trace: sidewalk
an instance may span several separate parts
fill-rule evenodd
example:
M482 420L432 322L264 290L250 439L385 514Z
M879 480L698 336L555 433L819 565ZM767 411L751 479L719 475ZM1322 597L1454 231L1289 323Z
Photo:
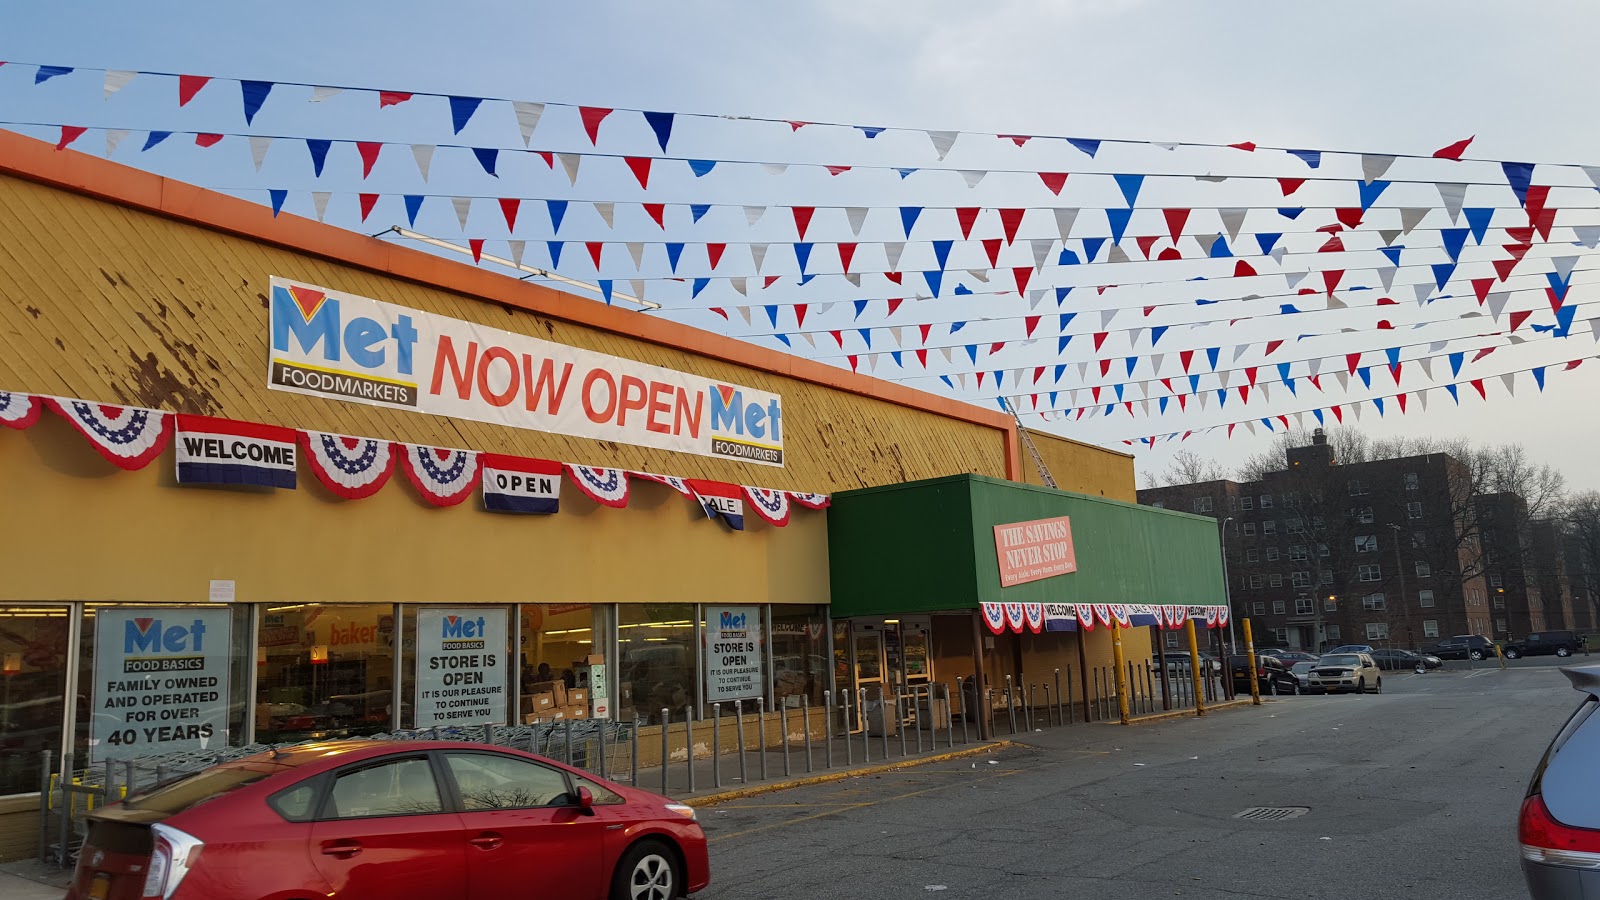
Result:
M0 865L0 897L4 900L61 900L70 880L71 870L64 871L35 860L25 860Z

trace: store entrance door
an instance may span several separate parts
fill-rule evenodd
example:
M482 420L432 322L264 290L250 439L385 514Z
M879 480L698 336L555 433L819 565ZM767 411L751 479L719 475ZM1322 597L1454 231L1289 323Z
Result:
M851 632L851 660L854 679L851 701L852 719L850 726L852 732L860 732L868 723L861 700L864 690L866 706L881 705L884 697L885 677L885 640L883 630L873 622L852 622Z

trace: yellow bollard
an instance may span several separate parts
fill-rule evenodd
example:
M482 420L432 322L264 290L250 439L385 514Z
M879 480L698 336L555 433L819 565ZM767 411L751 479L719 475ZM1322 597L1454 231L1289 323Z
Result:
M1113 650L1120 721L1121 725L1128 725L1130 712L1129 705L1127 675L1124 660L1124 653L1119 624L1113 619L1112 626Z
M1196 707L1196 716L1202 716L1206 715L1205 704L1205 691L1195 628L1193 618L1188 618L1185 625L1188 643Z
M1254 650L1251 623L1249 618L1243 618L1243 629L1246 643L1247 663L1249 667L1250 691L1253 705L1261 705L1259 681L1256 675L1257 658Z
M1494 645L1496 653L1500 666L1503 670L1507 668L1504 655L1500 644L1496 642Z

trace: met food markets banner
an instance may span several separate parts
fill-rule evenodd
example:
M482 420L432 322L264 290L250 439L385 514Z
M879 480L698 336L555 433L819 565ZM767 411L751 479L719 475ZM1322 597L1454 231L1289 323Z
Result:
M708 456L729 457L772 466L783 466L783 408L778 395L275 277L271 278L269 388L347 401Z
M91 722L90 753L93 761L212 749L227 745L231 610L224 608L101 608L96 611L94 707Z

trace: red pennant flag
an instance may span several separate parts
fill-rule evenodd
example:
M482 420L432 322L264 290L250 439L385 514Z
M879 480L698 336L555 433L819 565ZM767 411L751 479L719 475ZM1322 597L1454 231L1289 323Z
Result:
M584 129L591 141L591 145L597 145L598 129L601 123L613 110L608 108L586 107L580 106L579 110Z
M1101 387L1097 385L1091 387L1091 396L1094 403L1098 404L1100 396Z
M1531 226L1523 227L1512 227L1506 229L1507 234L1515 244L1527 244L1531 243L1534 232L1534 228Z
M1336 234L1346 229L1343 224L1328 224L1315 229L1316 232L1321 233Z
M1133 416L1132 401L1124 401L1124 405L1129 415Z
M1248 152L1253 152L1257 149L1257 145L1253 142L1245 141L1247 142L1234 143L1227 145L1231 148L1239 149Z
M1170 378L1161 378L1159 380L1163 387L1167 390L1169 394L1175 393Z
M1192 210L1185 208L1179 209L1164 209L1163 213L1170 237L1175 244L1183 234L1183 230Z
M1305 183L1306 179L1302 178L1279 178L1278 181L1283 196L1287 196L1295 192Z
M1037 385L1043 376L1047 368L1046 366L1037 366L1033 373L1032 384Z
M1163 249L1158 258L1161 261L1170 261L1183 259L1181 251L1175 247Z
M919 348L914 351L918 359L920 365L925 369L927 364L927 350L924 348Z
M1176 395L1180 407L1180 411L1186 411L1186 400L1188 395L1180 393L1181 394Z
M852 168L851 166L829 165L825 165L824 167L833 177L848 171Z
M1014 267L1012 271L1014 276L1016 286L1016 290L1019 295L1024 294L1033 270L1031 267Z
M1346 356L1348 370L1348 374L1354 374L1359 366L1362 355L1362 352L1347 353Z
M1486 301L1487 294L1494 283L1494 279L1488 278L1482 278L1480 279L1472 279L1470 282L1477 298L1479 305L1483 305Z
M787 124L789 124L793 132L796 132L807 125L812 124L811 122L798 120L785 120Z
M918 327L921 334L921 339L924 344L929 340L932 324L930 323L919 323Z
M714 313L730 321L728 314L723 308L710 308L710 312Z
M380 109L391 106L399 105L412 99L413 94L408 92L390 91L379 91L379 97Z
M1352 208L1340 208L1336 210L1336 217L1338 221L1349 228L1354 229L1359 227L1362 221L1365 211L1358 207Z
M1108 336L1109 332L1098 332L1093 334L1093 343L1095 351L1099 351Z
M980 370L976 373L977 383L978 388L982 388L985 375L985 372Z
M1001 239L984 239L981 243L988 257L992 268L997 268L997 260L1001 245Z
M1156 307L1154 306L1144 306L1143 309L1143 315L1147 317L1152 314L1152 313Z
M1026 142L1032 138L1032 135L1004 134L996 136L999 138L1010 140L1019 148L1025 145Z
M1501 282L1505 281L1509 276L1520 260L1514 259L1506 259L1504 260L1495 260L1492 264Z
M1544 240L1549 240L1551 230L1555 223L1557 209L1543 209L1534 214L1529 215L1535 229Z
M775 275L765 276L763 286L763 290L771 287L780 280L781 276Z
M1393 380L1398 387L1402 375L1403 363L1397 362L1389 366Z
M791 209L799 239L803 242L815 209L815 207L803 206L796 206Z
M1256 386L1258 367L1247 367L1244 369L1249 385L1252 387Z
M498 201L507 225L509 231L514 231L521 200L516 198L500 198Z
M658 226L664 229L664 210L665 204L659 203L645 203L641 206L647 214Z
M903 275L899 272L885 272L883 274L885 278L898 285L902 284Z
M1227 427L1226 437L1231 439L1233 432L1237 425L1237 423L1229 423Z
M1251 385L1239 385L1238 389L1242 403L1247 403Z
M1545 209L1551 187L1547 185L1530 185L1525 194L1524 209L1531 218L1537 213Z
M1341 280L1345 270L1325 270L1322 273L1327 295L1331 297L1332 294Z
M797 329L803 327L804 320L808 310L808 304L802 303L795 303L794 308Z
M1235 264L1234 277L1243 277L1254 276L1259 274L1250 263L1243 259L1238 259Z
M887 299L888 312L888 316L892 317L904 301L904 298Z
M1110 358L1099 360L1100 375L1104 377L1108 375L1111 362Z
M1512 311L1509 315L1510 331L1515 332L1521 324L1532 315L1532 311Z
M61 128L61 134L60 138L55 146L56 151L63 150L86 132L88 128L81 126L69 126L63 125Z
M1016 234L1024 216L1026 210L1018 208L1019 209L1000 209L999 212L1007 245L1014 241Z
M219 133L197 133L195 136L195 144L203 148L210 148L223 140L224 135Z
M480 238L469 239L469 244L475 263L480 262L483 248L485 240Z
M546 163L547 167L553 170L554 160L554 155L552 151L535 151L536 154Z
M1320 375L1308 375L1307 380L1320 392L1322 389L1320 383Z
M380 154L383 144L379 142L356 142L356 147L363 163L362 178L366 179L370 174Z
M1184 350L1179 353L1183 371L1187 374L1189 373L1195 350Z
M706 246L710 268L715 271L727 247L726 243L708 243Z
M1342 412L1339 405L1333 405L1330 409L1336 420L1342 424Z
M1323 245L1318 250L1319 253L1333 252L1341 252L1345 250L1342 240L1338 235L1334 235Z
M192 100L197 93L211 81L211 76L178 75L179 101L178 105L182 107Z
M991 344L988 351L990 355L997 353L1005 346L1006 342L996 342Z
M1146 259L1150 258L1151 249L1161 236L1157 235L1145 235L1143 236L1137 236L1135 239L1141 253Z
M1392 330L1394 327L1392 323L1388 320L1380 320L1377 324L1377 328L1380 330Z
M1486 400L1486 393L1482 379L1475 379L1470 382L1472 387L1480 394L1480 398Z
M1563 304L1563 300L1553 288L1546 287L1545 290L1549 304L1553 312L1559 312Z
M835 340L841 350L842 348L842 332L835 330L828 332Z
M1502 249L1515 259L1520 262L1531 248L1531 238L1530 241L1512 245L1505 245Z
M1578 359L1567 363L1562 371L1569 371L1576 368L1581 365L1584 360Z
M361 193L358 195L361 217L361 221L365 222L378 199L379 195L375 193Z
M858 357L855 355L848 355L847 358L849 364L853 372L858 372Z
M970 239L970 234L976 218L980 212L980 208L972 207L966 208L957 208L955 211L962 234L964 240Z
M585 245L593 262L596 271L599 271L601 263L601 258L604 242L586 242Z
M1460 162L1464 153L1475 137L1475 136L1455 142L1433 153L1434 158L1446 159Z
M1059 196L1068 178L1068 173L1053 173L1041 172L1037 174L1053 195Z
M1270 355L1282 346L1284 341L1280 339L1278 340L1272 340L1267 343L1266 350L1266 355Z
M1483 348L1475 353L1471 361L1475 363L1480 360L1493 353L1496 348L1494 347L1489 347L1487 348Z
M849 273L854 253L857 247L856 243L838 243L837 248L841 263L842 269L845 273Z
M1398 393L1396 399L1403 415L1406 411L1407 398L1405 393Z
M1289 426L1286 415L1279 415L1276 417L1284 427L1287 430Z
M652 158L636 157L626 157L625 162L640 184L641 188L648 189L648 183L652 162Z

